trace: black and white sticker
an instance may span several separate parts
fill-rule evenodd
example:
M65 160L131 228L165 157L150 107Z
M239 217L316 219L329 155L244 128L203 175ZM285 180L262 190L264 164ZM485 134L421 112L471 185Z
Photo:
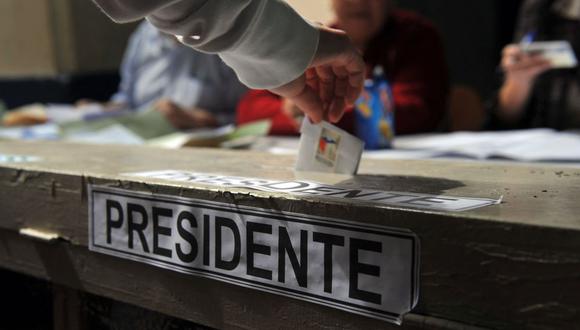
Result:
M123 173L127 176L160 179L178 182L189 182L226 188L239 188L262 191L285 193L302 196L314 196L327 199L357 201L372 203L380 205L404 208L411 208L435 211L465 211L493 205L499 204L501 199L478 198L435 195L394 191L384 191L368 189L348 188L302 180L284 181L229 176L173 170L130 173Z
M150 264L167 269L209 278L275 294L291 297L399 324L403 315L416 305L418 298L419 260L419 242L417 236L410 231L327 218L164 195L138 192L108 187L89 185L89 248L93 251Z

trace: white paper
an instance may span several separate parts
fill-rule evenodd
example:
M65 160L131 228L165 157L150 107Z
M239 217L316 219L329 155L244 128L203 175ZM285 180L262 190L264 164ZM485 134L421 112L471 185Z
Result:
M111 144L134 145L144 144L144 140L133 132L122 125L118 124L115 124L96 131L80 131L72 133L66 136L63 140L70 142L101 144Z
M295 169L298 171L305 171L334 173L352 175L357 173L360 161L364 147L364 143L359 139L345 131L327 122L323 122L317 125L312 124L309 119L305 118L302 125L299 152L297 162Z
M207 278L253 289L290 297L398 324L404 314L410 311L417 304L419 293L419 257L420 249L418 237L408 230L369 225L345 220L322 217L166 195L145 193L108 187L89 185L89 249L93 251L145 263L166 269ZM329 234L334 239L330 244ZM327 252L330 245L332 253Z
M459 157L479 159L506 159L524 161L580 162L580 135L575 133L556 132L550 129L532 129L528 130L521 130L497 132L460 132L448 134L400 137L395 140L395 148L405 150L428 151L431 157Z
M345 188L334 185L302 180L282 181L253 178L227 176L174 170L129 173L122 173L128 176L160 179L178 182L194 182L200 184L221 187L225 189L239 188L262 191L285 193L301 196L308 196L326 199L354 202L362 202L374 204L381 206L389 206L410 209L420 209L434 211L449 211L453 212L464 211L499 204L502 199L460 197L444 195L434 195L402 192L398 191L384 191L351 187Z
M21 140L55 140L60 138L60 128L56 125L52 123L43 124L30 126L0 128L0 138L8 139Z
M85 118L93 116L97 116L104 113L103 107L99 104L90 104L77 107L72 105L64 104L50 104L45 107L46 116L49 120L54 123L61 124L71 122L84 120Z

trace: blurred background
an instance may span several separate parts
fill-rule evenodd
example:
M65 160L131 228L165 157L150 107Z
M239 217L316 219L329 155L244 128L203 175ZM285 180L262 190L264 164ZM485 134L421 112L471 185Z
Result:
M2 0L0 4L0 64L0 98L11 108L34 102L72 102L81 98L105 100L116 91L118 82L118 70L127 41L136 24L118 25L111 22L90 1L66 0ZM450 0L443 2L415 0L397 1L400 7L416 11L431 19L440 31L445 44L452 85L464 85L474 89L484 99L494 90L497 80L492 73L498 65L501 49L512 40L520 0L488 0L470 1ZM299 11L312 20L326 22L333 18L329 0L289 0L291 4Z

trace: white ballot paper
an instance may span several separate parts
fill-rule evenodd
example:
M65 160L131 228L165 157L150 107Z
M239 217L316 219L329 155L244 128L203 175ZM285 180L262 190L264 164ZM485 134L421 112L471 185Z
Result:
M296 171L305 171L334 173L352 175L357 173L364 146L364 142L356 137L341 129L327 122L322 122L316 125L312 124L309 119L305 118L302 125L298 158L296 166Z
M568 41L546 41L542 42L535 42L524 45L524 51L530 54L536 55L540 55L551 63L552 68L557 69L573 68L577 66L577 59L573 49Z

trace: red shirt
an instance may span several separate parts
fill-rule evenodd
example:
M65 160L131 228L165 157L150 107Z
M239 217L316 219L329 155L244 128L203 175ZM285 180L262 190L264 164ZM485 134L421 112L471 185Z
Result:
M387 23L381 32L370 41L364 56L369 74L376 65L381 65L392 88L395 106L395 127L397 134L406 134L428 132L436 130L444 116L447 107L448 75L443 46L437 30L431 23L417 14L397 9L390 15ZM263 119L271 119L273 124L270 133L276 135L290 135L299 133L294 120L286 115L282 109L283 100L278 96L264 90L252 90L240 102L237 109L237 123L241 124ZM354 132L354 111L348 109L338 125L349 132Z

